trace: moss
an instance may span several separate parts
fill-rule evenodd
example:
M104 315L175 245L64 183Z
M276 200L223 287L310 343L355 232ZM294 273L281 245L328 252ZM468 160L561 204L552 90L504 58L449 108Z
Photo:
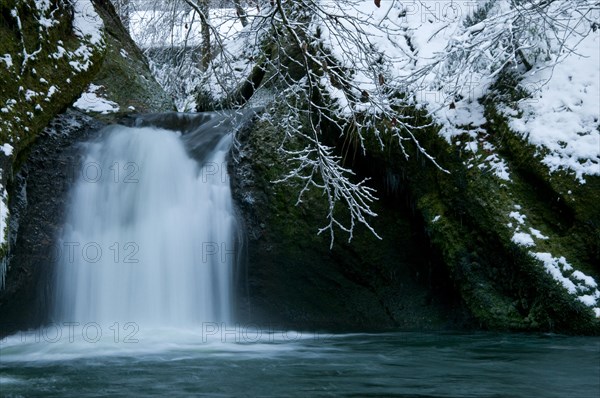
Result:
M529 249L511 242L515 229L508 224L516 222L509 216L518 204L527 218L527 225L539 230L550 239L536 241L536 251L567 257L575 267L598 279L599 250L598 219L598 181L591 177L583 187L566 173L550 174L540 160L537 148L533 148L514 134L496 110L498 104L513 104L528 93L518 88L516 75L506 71L502 75L485 105L488 123L477 142L481 145L478 154L462 150L456 141L449 143L438 134L439 130L422 110L406 107L398 111L413 118L410 123L423 128L413 132L421 145L451 174L445 173L435 166L411 144L404 146L409 158L390 133L391 121L381 121L369 132L363 134L367 155L363 155L351 126L342 134L330 125L321 125L323 142L336 148L344 156L345 165L358 173L357 178L369 177L381 192L391 186L386 205L374 205L386 218L371 220L378 231L394 242L399 244L407 215L397 211L412 212L419 222L409 222L410 228L420 225L431 246L426 249L439 259L454 284L446 290L458 292L464 305L477 320L481 327L495 330L552 331L571 333L600 334L600 324L591 311L571 295L548 274L541 263L530 255ZM399 324L399 306L391 303L404 294L400 285L382 275L403 269L406 274L426 273L427 265L415 260L412 266L394 268L379 263L399 263L397 253L391 256L367 231L359 230L350 244L337 241L331 253L326 250L330 240L314 234L325 219L327 204L318 191L307 192L299 206L295 204L300 187L294 183L272 185L289 171L288 159L277 151L284 132L266 123L259 123L250 136L253 173L256 177L249 188L254 197L262 197L267 204L255 206L253 218L265 225L254 230L260 249L251 260L261 264L272 261L257 272L276 273L280 278L261 278L283 281L287 278L297 278L296 285L286 282L279 288L253 282L284 302L305 305L304 315L320 311L314 303L315 298L298 292L305 285L315 297L328 297L321 292L315 295L314 289L338 286L341 292L345 282L351 281L372 293L371 298L382 305L371 307L383 309L382 319L389 324ZM488 154L482 143L494 144L493 154L507 161L511 181L505 181L480 168ZM330 107L334 102L316 89L312 99ZM288 141L288 149L304 147L300 141ZM320 257L324 258L321 271L313 262ZM312 271L311 277L297 270L303 266ZM397 289L395 298L390 300L389 289ZM401 207L393 201L407 201L407 207ZM383 150L376 136L380 136L386 146ZM349 303L358 304L356 298L347 297ZM303 296L313 307L299 300ZM334 281L329 285L318 278ZM348 307L335 302L340 310ZM331 261L337 262L337 267L331 268Z
M146 113L174 111L175 107L173 102L156 81L150 71L146 58L133 41L119 19L114 8L110 2L104 2L96 9L104 22L106 34L106 55L97 74L93 77L93 83L102 87L102 95L112 101L118 103L120 110L116 113L107 115L95 114L96 117L104 121L111 122L128 113Z
M507 120L497 109L497 104L489 100L486 104L486 115L489 121L488 130L494 131L494 137L500 152L508 161L515 176L514 190L518 192L523 201L530 208L537 224L545 227L544 235L553 234L547 248L563 255L577 264L578 269L599 279L600 275L600 208L597 204L597 199L600 195L600 176L585 176L586 183L582 184L577 181L572 173L564 170L550 173L547 167L541 163L545 151L530 144L520 136L510 131Z
M404 158L402 149L390 138L385 126L380 126L380 133L387 146L383 152L372 135L366 143L369 155L356 161L363 164L364 173L371 177L387 173L402 176L401 184L422 216L425 227L433 245L444 260L467 307L485 328L505 330L550 330L563 332L597 334L600 328L591 311L572 296L546 273L542 265L528 254L528 249L516 245L511 241L513 230L506 226L513 221L508 214L519 204L531 225L539 229L551 239L536 242L536 251L565 255L576 268L597 277L592 265L598 263L593 256L597 253L597 235L585 235L590 231L595 209L579 221L579 210L568 206L556 205L556 181L549 181L542 190L542 182L525 176L522 168L513 166L514 158L509 158L511 182L503 181L477 167L469 167L469 156L459 150L459 146L451 145L438 135L436 126L416 132L420 143L450 174L444 173L418 153L414 147L407 146L408 160ZM515 135L508 131L499 133L495 124L489 124L486 131L490 136L503 138L496 141L503 155L505 150L500 144ZM528 162L524 169L542 169L533 154L522 155ZM415 120L422 126L430 122L414 109ZM582 201L585 206L589 197Z
M14 150L10 157L0 159L0 167L2 171L0 185L9 186L14 170L18 169L28 148L47 124L60 112L70 105L97 71L104 55L104 48L86 43L73 34L72 27L73 18L71 6L64 2L53 2L43 16L33 0L22 1L8 0L0 3L0 55L3 59L0 63L0 137L0 143L10 143ZM80 70L73 67L69 62L82 60L74 52L85 44L92 52L87 70ZM42 17L54 19L57 23L48 27L39 23ZM0 254L2 259L9 249L5 246ZM20 19L21 30L17 19L13 14L15 10Z
M275 320L296 328L316 327L332 329L383 329L391 327L426 329L446 327L453 322L462 322L451 294L452 289L445 285L447 278L438 274L437 262L430 261L419 239L412 230L412 224L405 211L393 204L375 203L373 209L381 215L370 220L384 240L380 240L364 227L358 225L351 242L347 242L348 236L337 231L333 249L329 249L330 239L327 233L318 236L317 231L326 221L328 206L326 199L318 189L311 189L303 195L301 203L296 203L301 186L295 181L274 184L290 171L290 160L277 149L285 136L283 131L261 119L242 139L245 156L237 167L251 167L251 173L240 171L236 173L253 176L234 191L245 193L237 199L250 225L249 272L250 300L255 303L251 312L264 311L263 317L252 318ZM286 140L286 150L302 149L305 143L298 136ZM449 294L443 299L435 296L430 290L434 288ZM341 207L335 215L341 218L347 216Z
M7 68L4 63L0 64L0 80L4 82L0 87L0 108L4 108L0 130L0 141L12 143L16 154L29 145L32 141L54 116L68 105L78 96L93 74L97 72L101 60L104 54L102 48L96 47L91 58L91 67L87 70L79 72L73 69L68 56L56 57L59 45L68 52L73 52L81 46L81 40L72 34L72 16L70 8L59 2L53 16L60 23L45 30L40 26L35 13L35 4L31 1L23 2L7 2L1 8L3 22L0 26L0 35L4 38L0 43L0 54L11 54L13 66ZM21 33L29 54L39 49L34 58L24 63ZM18 9L23 28L20 32L14 19L9 13L14 8ZM46 101L51 86L57 89ZM28 98L27 90L39 94ZM43 40L40 44L40 36Z
M579 220L577 210L568 206L556 205L546 190L553 192L553 182L543 188L540 181L527 177L520 168L513 166L514 158L509 158L511 182L503 181L477 167L470 167L468 155L439 136L435 126L416 132L418 140L438 162L451 171L448 175L436 167L412 146L405 146L409 159L404 158L402 150L383 125L379 131L387 145L383 152L373 135L368 135L365 144L369 155L361 157L354 140L349 140L334 131L325 132L324 138L345 152L357 154L346 159L347 165L363 176L379 181L391 174L398 178L400 187L421 219L434 250L442 259L464 303L482 327L495 330L540 331L593 334L599 333L600 326L590 310L572 296L549 275L538 261L529 255L529 250L510 241L514 230L507 225L515 221L508 216L516 204L521 205L529 223L551 239L538 241L536 251L565 255L576 268L596 277L590 259L594 254L590 248L581 249L594 240L583 235L591 226ZM276 152L283 133L269 124L259 124L252 146L258 149L256 153L255 172L262 179L256 184L258 191L268 192L268 211L259 216L269 228L262 232L280 247L269 248L276 252L285 251L295 259L294 264L281 265L290 273L290 267L308 266L317 252L326 257L327 239L315 235L318 226L324 222L327 206L319 192L310 191L299 206L294 206L300 187L292 184L271 185L272 181L279 179L289 171L289 163ZM372 280L383 281L372 276L390 271L384 266L375 265L392 259L379 252L373 252L373 247L380 247L366 231L360 231L351 244L336 243L331 256L340 256L338 260L346 270L340 273L349 279L362 283L379 297L385 289L373 286ZM384 222L372 224L388 237L394 236L391 217ZM498 132L498 127L490 122L486 132L493 137L515 136L509 132ZM430 121L418 110L409 110L420 125L428 125ZM288 142L290 149L303 147L301 142ZM393 306L385 306L390 318L395 319ZM532 156L528 162L540 166ZM504 154L504 147L498 144L500 153ZM402 215L396 214L394 220L402 219ZM313 281L307 285L319 284Z

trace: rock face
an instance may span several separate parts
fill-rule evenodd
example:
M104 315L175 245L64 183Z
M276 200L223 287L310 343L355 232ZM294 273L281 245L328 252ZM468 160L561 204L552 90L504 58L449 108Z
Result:
M384 155L372 150L372 157L364 160L370 176L381 175L385 172L401 176L400 182L422 218L432 245L441 256L465 305L483 327L496 330L553 331L572 333L599 334L600 325L592 309L583 303L584 295L595 295L593 284L586 286L573 276L569 280L578 286L570 293L565 287L568 282L559 283L548 262L567 260L578 269L598 280L598 235L597 212L591 209L581 210L599 191L596 179L589 177L587 187L574 183L572 177L544 172L532 150L522 141L518 145L510 131L498 132L503 123L499 120L488 124L488 133L499 138L495 143L503 157L508 160L510 181L499 180L494 174L469 165L469 155L432 132L419 135L421 142L451 173L443 173L424 160L402 161L397 148ZM559 187L558 181L569 182L571 198L564 197L567 189ZM516 237L534 235L533 241L525 244ZM521 151L509 146L517 144ZM523 157L523 149L531 151ZM561 256L563 260L548 260ZM412 159L419 158L413 153Z
M243 320L295 328L342 330L400 328L409 329L476 328L519 331L547 331L583 334L600 334L600 323L590 306L584 304L586 294L594 298L593 281L586 285L574 274L570 277L577 290L569 292L549 269L557 252L580 270L598 280L600 260L598 256L598 208L590 205L599 194L598 179L589 177L585 185L578 184L567 174L549 174L537 161L534 150L504 129L506 124L490 115L489 132L496 135L498 152L509 161L510 182L501 180L493 174L469 165L469 156L441 137L434 128L419 133L419 141L451 174L444 173L414 150L407 161L399 147L392 145L383 152L372 146L367 157L358 155L350 166L361 176L371 178L382 199L375 209L379 216L371 222L383 239L379 240L365 230L360 230L349 244L339 237L330 251L328 238L316 235L318 228L325 222L326 204L318 194L309 193L300 204L296 203L300 187L287 183L277 183L289 170L287 161L278 149L284 133L271 124L260 121L239 135L239 145L233 155L232 172L235 196L248 231L244 284L240 288L240 316ZM534 245L525 245L515 238L520 231L534 235ZM330 138L341 148L339 134L332 133ZM567 260L558 258L561 268L568 271ZM291 150L298 143L288 141ZM269 110L277 115L277 105Z
M77 143L91 138L104 124L77 111L69 111L56 117L40 135L30 148L27 159L21 166L11 188L11 224L13 241L11 245L10 267L7 274L6 285L0 292L0 316L2 323L0 335L4 335L16 330L23 330L36 327L48 321L53 297L52 284L53 266L58 257L69 254L56 245L56 238L64 223L65 205L68 201L69 190L82 168L78 163L81 154Z
M350 244L340 236L329 250L329 237L317 235L318 228L325 221L326 203L320 195L311 192L296 206L299 187L288 184L272 184L287 171L286 159L282 158L277 148L284 133L267 123L258 121L239 134L239 144L232 157L231 172L235 198L246 226L247 236L245 248L246 260L238 286L240 306L238 316L241 321L300 329L353 330L382 330L392 328L429 330L472 326L470 314L464 308L440 256L432 252L422 222L406 202L390 193L376 208L379 215L372 223L383 239L379 240L364 228L358 231Z
M0 153L3 183L8 189L10 220L7 230L8 242L0 250L0 257L9 260L5 288L0 290L0 337L15 330L34 327L47 322L53 295L51 291L52 266L57 256L63 254L54 245L58 230L62 225L65 205L70 187L78 174L79 143L92 138L101 127L132 112L163 112L175 109L172 102L152 77L146 60L124 29L109 1L98 0L93 2L94 11L78 10L91 21L100 21L102 40L95 41L72 34L73 22L77 17L65 2L50 2L61 11L56 13L57 24L48 34L47 42L42 43L42 51L31 67L37 70L21 77L12 93L10 85L0 89L0 103L4 103L14 95L19 95L18 83L35 91L37 86L58 87L48 102L45 96L33 96L29 102L21 98L2 121L18 124L19 128L10 130L14 136L7 135L5 130L0 131L1 142L11 142L14 149L10 158ZM68 52L85 45L91 47L88 68L75 71L70 61L78 59ZM12 54L13 64L18 61L18 32L11 31L11 40L0 42L0 49ZM118 111L109 113L94 112L97 101L108 101L118 105ZM84 111L70 110L60 114L84 91L84 95L77 101L77 105L83 104ZM65 47L66 56L58 58L51 56L56 46ZM2 73L17 74L17 69L9 68L4 72L0 62L0 75L3 81L10 81L10 76L5 79ZM28 17L22 21L36 29L37 20ZM4 21L0 29L14 28L14 24ZM33 3L20 2L22 8L33 7ZM12 8L10 2L0 6L2 10ZM91 87L96 87L94 95L85 95ZM29 107L34 110L33 117L28 118ZM11 14L3 11L2 19ZM43 75L47 83L39 83Z
M104 44L101 36L87 36L75 28L77 23L84 20L82 12L77 12L65 1L44 2L7 0L0 3L0 79L0 145L10 150L0 151L0 193L9 185L14 167L21 161L20 156L55 115L63 110L77 98L91 77L97 72L104 53ZM4 261L9 249L8 228L0 230L0 260ZM6 209L8 205L8 195L2 195L0 208ZM0 223L3 227L8 224L5 219L6 212L2 210L1 215L3 219Z
M407 146L409 159L391 137L382 136L382 141L391 143L382 151L376 141L365 143L368 155L353 146L346 132L320 127L326 145L357 155L345 164L363 178L368 176L382 199L375 209L379 215L371 223L383 239L379 241L367 231L359 231L348 244L339 235L331 251L328 239L316 234L326 221L327 208L323 198L313 191L296 204L301 187L288 182L274 184L288 173L290 160L279 149L285 133L272 126L285 125L285 114L275 102L267 106L273 124L260 122L242 134L232 168L235 196L248 229L246 283L241 288L241 319L297 328L360 329L396 327L411 329L472 327L495 330L538 331L600 335L600 224L599 217L600 177L588 175L584 184L568 171L550 172L543 162L544 149L531 145L523 135L511 131L506 117L499 111L518 101L512 83L495 89L483 101L487 123L475 138L467 133L449 140L441 136L440 129L422 110L412 109L413 123L424 127L413 132L420 143L449 173L443 172L413 147ZM300 150L306 144L287 138L288 150ZM260 86L265 92L282 90L276 87ZM324 119L336 117L333 112Z
M103 21L106 40L106 55L98 72L91 80L91 84L100 87L101 96L117 104L119 110L106 115L90 112L96 117L110 122L126 114L139 113L152 113L174 111L175 107L172 100L159 85L151 74L146 58L131 38L121 22L113 6L109 0L96 0L96 9Z

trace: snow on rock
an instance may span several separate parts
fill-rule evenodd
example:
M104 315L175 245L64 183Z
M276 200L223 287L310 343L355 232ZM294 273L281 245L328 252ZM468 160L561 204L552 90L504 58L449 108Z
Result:
M505 181L510 181L510 174L508 170L508 165L504 159L500 158L498 154L492 154L485 158L484 160L478 167L483 170L488 169L498 178Z
M580 271L575 271L568 274L573 268L564 257L555 257L546 252L530 252L531 256L539 260L543 263L545 270L571 294L577 296L577 299L587 306L591 307L597 317L600 317L600 292L597 288L597 283L593 278L584 274Z
M13 147L12 145L8 143L3 143L5 144L0 145L0 151L2 151L3 152L5 156L11 156L13 152Z
M540 149L540 155L544 164L553 172L557 170L571 170L581 183L585 183L585 175L600 175L600 29L593 32L588 23L574 26L576 34L571 34L567 40L567 44L559 55L562 59L554 58L539 64L532 70L526 74L522 83L532 94L532 98L519 102L518 107L523 117L509 116L510 127ZM569 23L575 24L577 20Z
M83 40L80 47L73 52L69 54L75 58L68 63L78 72L82 72L88 70L91 65L91 58L94 52L94 47L103 46L104 42L102 34L103 24L102 20L95 10L91 0L76 0L73 2L74 14L73 29L75 34ZM59 52L55 55L61 57L60 51L61 47L59 47Z
M511 237L511 241L519 245L527 247L535 246L535 244L532 238L529 234L521 232L515 232L512 238Z
M52 85L48 90L46 97L46 101L50 101L49 100L55 93L59 91L59 89L54 85Z
M513 218L513 219L517 220L518 223L522 225L523 224L525 223L526 216L521 214L518 212L512 211L514 212L509 213L509 217Z
M46 107L58 112L57 105L66 106L66 99L57 98L63 81L58 82L58 77L88 70L104 44L103 37L103 22L95 10L91 0L70 0L69 4L73 6L72 34L65 30L71 28L71 23L65 15L57 13L56 0L30 0L10 11L10 15L19 31L16 37L21 41L19 54L0 54L0 73L4 79L2 97L0 104L0 139L0 155L13 156L23 148L21 139L25 136L32 138L31 132L36 124L36 118ZM7 262L5 255L9 245L6 238L9 213L7 205L8 194L4 186L0 185L0 255L0 288L2 288ZM10 170L0 170L0 178L3 172L10 173L11 159L6 162ZM62 37L67 43L55 38Z
M532 235L539 239L545 240L549 239L548 237L543 235L539 230L533 228L529 228L530 231Z
M564 257L554 257L551 253L545 252L534 252L530 251L529 255L542 262L546 271L564 288L571 294L577 296L577 300L592 308L597 318L600 317L600 292L597 288L597 283L593 278L574 268ZM506 224L509 229L514 229L511 241L520 246L527 248L532 248L536 246L536 240L546 241L550 238L544 235L537 229L527 226L527 216L518 211L523 209L520 205L514 205L515 209L520 210L510 212L508 216L516 221L516 226L512 223ZM528 229L530 233L524 232L520 228Z
M13 63L12 58L10 54L5 54L2 56L0 56L0 61L1 61L5 63L7 69L10 69L13 65Z
M83 39L87 39L93 45L99 45L103 43L102 31L103 27L103 21L97 13L91 1L92 0L76 0L72 2L74 11L74 16L73 27L75 34Z
M103 87L91 83L86 92L84 92L81 96L73 105L75 107L81 110L91 112L97 112L103 114L118 112L120 108L118 104L105 98L101 97L97 91Z
M425 107L433 118L441 127L440 134L448 140L481 128L486 122L483 105L478 101L488 94L500 71L499 64L514 65L514 56L502 46L512 28L532 22L522 15L538 4L518 4L509 0L464 2L445 0L433 2L414 1L388 2L378 7L370 0L346 2L322 1L322 8L332 14L352 16L368 22L357 26L343 18L338 22L343 28L324 22L314 28L321 32L321 42L343 67L351 68L356 72L353 78L354 91L377 92L376 81L372 76L373 68L355 55L361 53L351 37L361 37L383 54L386 65L382 66L387 82L397 82L413 95L416 105ZM517 112L506 110L511 128L539 148L542 161L551 170L570 169L583 184L585 175L600 175L600 67L600 30L594 29L580 15L592 2L579 1L571 7L567 0L558 0L545 9L550 19L556 17L556 39L547 40L532 30L520 39L533 69L525 75L522 86L533 93L533 97L519 103ZM367 103L348 104L346 93L330 84L324 76L321 83L337 101L341 113L378 110ZM510 181L507 163L493 152L478 166L483 170L489 169L501 180ZM470 27L466 22L476 9L485 5L488 9L483 21L477 21ZM542 15L532 12L532 20L547 24ZM344 30L349 34L341 35L331 29ZM564 45L560 42L563 37L567 39Z

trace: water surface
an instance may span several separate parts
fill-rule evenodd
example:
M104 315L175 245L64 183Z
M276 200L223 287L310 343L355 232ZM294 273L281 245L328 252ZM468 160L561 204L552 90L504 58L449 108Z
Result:
M123 342L126 332L118 336L118 343L112 330L96 342L84 341L75 329L71 337L65 333L55 342L46 341L57 335L21 334L4 339L0 351L0 389L2 397L43 396L49 397L70 396L143 396L290 397L329 396L376 397L555 397L559 398L598 397L600 392L600 343L597 339L548 335L524 335L436 333L405 333L332 335L292 332L260 331L233 327L222 331L211 325L194 330L138 330L133 338L136 342Z

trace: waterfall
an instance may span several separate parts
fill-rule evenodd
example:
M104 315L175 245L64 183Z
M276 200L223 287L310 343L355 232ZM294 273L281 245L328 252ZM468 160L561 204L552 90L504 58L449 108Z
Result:
M225 164L231 141L231 133L222 131L215 139L205 141L205 158L199 162L191 158L180 133L156 127L136 127L112 126L104 130L99 141L85 144L85 158L77 170L77 179L74 185L62 234L58 241L56 268L56 293L54 319L64 322L95 322L103 325L118 322L134 322L141 325L174 327L191 326L204 322L226 322L232 318L232 279L236 224ZM214 128L210 124L202 134L215 137Z

